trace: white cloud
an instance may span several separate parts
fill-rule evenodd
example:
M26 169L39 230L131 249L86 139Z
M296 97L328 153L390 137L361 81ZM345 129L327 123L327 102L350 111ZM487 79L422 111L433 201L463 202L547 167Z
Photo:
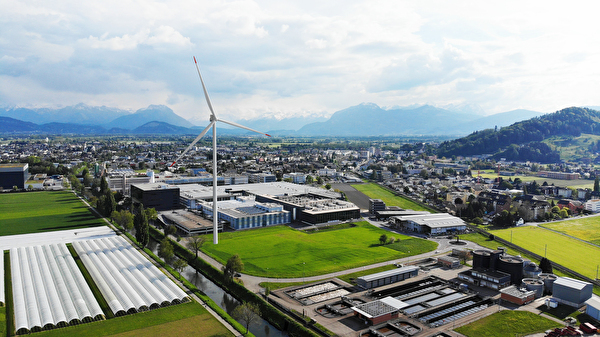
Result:
M134 49L138 47L138 45L147 45L151 46L162 45L187 46L191 45L190 38L183 35L171 27L165 25L152 29L146 28L132 35L126 34L116 37L108 38L108 33L103 34L100 38L92 36L80 40L81 43L95 49L123 50Z

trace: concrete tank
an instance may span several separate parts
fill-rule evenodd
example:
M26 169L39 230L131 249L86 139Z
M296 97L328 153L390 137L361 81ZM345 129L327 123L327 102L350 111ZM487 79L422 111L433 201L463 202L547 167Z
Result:
M490 265L490 261L491 251L485 250L475 250L473 253L473 269L489 269Z
M517 285L521 284L523 277L523 266L522 268L523 260L519 257L505 256L500 258L497 265L497 270L507 273L511 275L511 284Z
M523 273L524 277L529 278L537 278L542 272L541 268L540 268L533 262L528 262L524 267L523 269Z
M539 298L543 296L544 290L544 282L536 278L523 278L522 283L525 287L527 290L534 291L535 293L535 298Z
M557 275L548 273L542 273L538 275L539 279L544 282L544 287L545 291L548 295L552 293L553 285L554 281L559 277Z

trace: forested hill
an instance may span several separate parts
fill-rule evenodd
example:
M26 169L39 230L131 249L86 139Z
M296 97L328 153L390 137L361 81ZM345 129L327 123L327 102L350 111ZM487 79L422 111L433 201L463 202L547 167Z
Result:
M571 107L556 112L513 124L497 130L489 129L475 132L465 137L442 143L438 149L438 155L448 157L455 155L469 155L492 154L496 157L502 157L508 160L527 160L543 162L556 162L559 156L558 152L554 151L546 144L541 142L546 139L556 136L580 136L582 133L600 135L600 112L586 108Z

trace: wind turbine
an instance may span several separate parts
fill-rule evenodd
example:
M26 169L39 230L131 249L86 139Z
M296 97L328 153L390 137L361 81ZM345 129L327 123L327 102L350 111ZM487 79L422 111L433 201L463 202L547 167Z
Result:
M179 156L170 166L171 167L187 153L208 131L212 126L213 161L213 243L218 245L218 219L217 196L217 152L216 129L216 122L218 121L240 128L271 137L270 135L244 126L239 124L221 119L218 119L214 112L205 84L201 75L197 61L194 55L193 59L202 85L205 98L211 114L210 119L210 123Z

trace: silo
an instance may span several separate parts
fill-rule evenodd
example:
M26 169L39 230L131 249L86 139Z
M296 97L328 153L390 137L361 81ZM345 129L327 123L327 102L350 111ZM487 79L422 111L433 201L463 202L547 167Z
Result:
M553 285L554 281L559 277L557 275L549 273L542 273L540 274L539 274L538 278L544 282L544 288L546 293L550 294L552 293Z
M534 262L530 262L525 265L523 269L523 273L524 277L529 278L537 278L541 273L542 271Z
M475 250L473 253L473 269L489 269L490 263L490 253L492 252L485 250Z
M535 292L535 298L538 298L543 296L544 290L544 282L541 280L533 278L523 278L522 282L526 289Z
M523 262L521 258L517 257L507 256L503 256L498 262L497 266L497 270L507 273L511 275L511 284L520 285L523 278L523 269L522 264Z

